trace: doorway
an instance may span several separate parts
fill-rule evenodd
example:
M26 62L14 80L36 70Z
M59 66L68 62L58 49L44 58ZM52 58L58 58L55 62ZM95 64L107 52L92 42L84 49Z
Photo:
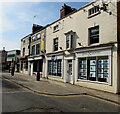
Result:
M72 60L68 60L67 63L67 82L69 83L73 83L73 69Z

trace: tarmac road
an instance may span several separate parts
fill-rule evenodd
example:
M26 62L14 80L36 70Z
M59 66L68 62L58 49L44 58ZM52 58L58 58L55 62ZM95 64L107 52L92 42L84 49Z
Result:
M17 113L24 112L116 112L120 111L117 104L112 103L107 101L105 101L92 97L85 95L79 95L69 96L63 97L65 96L60 97L56 96L48 96L37 94L25 89L22 87L14 83L7 79L4 79L3 77L2 84L2 109L3 113L11 112L13 114L13 112L19 112Z

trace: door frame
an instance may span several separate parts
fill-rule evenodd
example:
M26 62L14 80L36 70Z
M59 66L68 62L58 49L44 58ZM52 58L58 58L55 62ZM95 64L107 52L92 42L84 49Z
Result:
M65 67L64 65L64 72L65 70L64 75L64 82L68 82L68 83L74 84L74 61L73 56L69 56L71 57L65 57L65 63L64 61L65 65L64 63ZM72 60L72 75L71 79L73 79L69 82L68 79L68 72L67 74L68 68L68 61L71 60Z

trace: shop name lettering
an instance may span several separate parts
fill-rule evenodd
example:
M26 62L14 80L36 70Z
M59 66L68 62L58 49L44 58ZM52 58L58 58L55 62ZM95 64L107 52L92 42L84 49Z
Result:
M100 53L98 50L97 52L95 51L93 52L88 52L82 53L82 56L89 55L87 56L94 55Z

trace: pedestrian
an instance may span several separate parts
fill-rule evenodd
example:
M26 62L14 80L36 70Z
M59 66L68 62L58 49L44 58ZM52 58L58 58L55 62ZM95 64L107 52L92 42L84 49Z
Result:
M12 67L11 71L11 75L14 76L14 67Z
M40 81L40 75L39 70L37 73L36 80L39 81Z

